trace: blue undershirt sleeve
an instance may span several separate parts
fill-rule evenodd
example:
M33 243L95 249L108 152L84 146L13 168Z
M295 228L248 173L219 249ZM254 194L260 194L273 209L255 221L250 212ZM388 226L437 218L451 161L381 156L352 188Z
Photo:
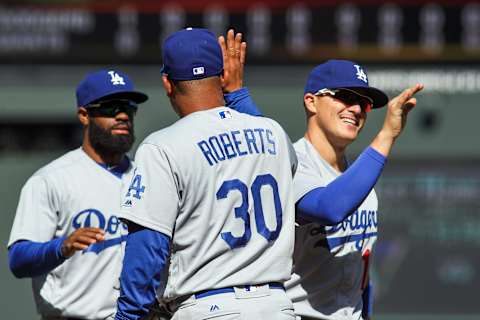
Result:
M316 188L310 191L297 202L297 214L300 218L325 225L335 225L342 221L355 210L365 199L373 188L381 173L386 162L386 158L374 149L370 147L364 150L353 164L341 175L325 187Z
M126 243L125 253L120 280L120 295L117 302L117 313L114 319L121 320L135 320L140 319L149 313L149 307L155 302L156 296L156 290L165 279L161 279L162 272L165 266L169 255L170 245L170 238L162 233L138 226L136 226L138 229L128 235Z
M243 86L243 88L237 90L230 93L224 94L224 98L225 100L226 106L241 113L249 114L253 116L263 116L263 115L256 105L251 97L247 88Z
M19 241L10 246L8 253L10 271L18 278L33 277L45 274L52 270L64 262L65 260L61 252L61 247L66 237L60 237L47 242L42 243L25 240Z

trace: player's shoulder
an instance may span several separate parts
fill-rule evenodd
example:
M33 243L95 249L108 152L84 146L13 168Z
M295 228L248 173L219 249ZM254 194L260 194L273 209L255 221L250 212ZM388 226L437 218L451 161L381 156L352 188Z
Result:
M261 117L257 116L251 116L259 121L263 121L263 122L268 124L280 131L285 132L285 131L281 125L280 123L273 119L268 117L262 116Z
M306 168L317 167L318 158L320 158L320 156L316 150L306 138L302 137L293 144L294 149L299 163L299 168Z
M86 156L84 152L81 148L77 148L77 149L70 151L47 164L39 169L34 173L32 177L45 177L57 174L64 174L64 170L74 170L78 165L84 161Z
M307 157L312 151L313 147L308 140L304 137L300 138L300 139L293 143L293 146L297 155L297 157Z
M173 134L172 125L159 130L155 131L146 136L139 146L140 147L143 145L154 145L158 147L161 147L165 145L165 143L171 141Z

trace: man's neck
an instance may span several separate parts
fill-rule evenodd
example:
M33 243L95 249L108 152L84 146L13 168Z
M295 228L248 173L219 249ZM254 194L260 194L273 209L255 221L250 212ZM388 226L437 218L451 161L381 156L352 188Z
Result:
M311 129L306 132L304 137L310 142L323 159L329 163L335 170L339 172L343 172L346 168L345 157L346 146L341 147L337 146L332 142L328 140L324 133L320 130L311 130Z
M183 117L195 112L209 110L218 107L224 106L225 104L222 93L218 94L206 92L202 97L186 95L178 96L175 101L176 107L180 116Z
M125 156L125 155L121 153L117 153L103 154L94 149L92 145L90 144L88 139L84 139L83 141L82 148L86 154L96 162L101 164L105 164L108 166L115 166L121 163L121 162Z

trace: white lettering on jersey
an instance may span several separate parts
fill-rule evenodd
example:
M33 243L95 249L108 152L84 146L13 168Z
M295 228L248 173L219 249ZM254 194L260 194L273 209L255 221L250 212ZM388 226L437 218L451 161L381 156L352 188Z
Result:
M366 83L368 83L367 75L366 74L363 70L360 65L354 65L357 70L356 74L357 78L358 79L365 82Z
M125 85L124 78L119 75L119 74L114 71L110 71L108 72L111 77L111 81L113 85Z

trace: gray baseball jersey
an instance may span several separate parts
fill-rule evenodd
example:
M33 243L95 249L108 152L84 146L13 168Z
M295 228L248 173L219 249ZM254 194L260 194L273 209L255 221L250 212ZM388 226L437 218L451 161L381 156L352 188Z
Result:
M283 281L290 278L294 237L294 205L292 193L292 176L296 161L295 152L285 132L275 121L266 118L249 116L224 107L193 113L181 119L171 126L150 135L140 146L135 157L136 168L132 182L126 193L121 216L138 224L163 233L172 238L169 272L164 298L170 299L208 289Z
M314 223L296 226L296 240L294 254L294 271L291 279L286 283L287 293L292 300L294 304L296 314L318 319L361 319L362 301L362 291L367 282L368 258L377 237L377 211L378 203L373 189L356 211L336 226L324 226ZM299 162L297 172L294 179L294 194L295 202L299 200L307 193L313 189L326 186L339 175L318 153L308 140L302 138L294 144Z
M79 148L64 155L36 172L27 182L22 190L8 246L20 240L28 240L38 242L45 242L57 237L68 236L80 227L98 227L105 230L105 241L92 245L83 252L77 252L62 264L47 274L33 278L33 290L38 312L44 316L60 316L87 319L103 319L115 313L117 299L119 292L119 279L124 251L122 247L128 228L116 217L120 210L122 180L102 167L89 157L83 150Z

